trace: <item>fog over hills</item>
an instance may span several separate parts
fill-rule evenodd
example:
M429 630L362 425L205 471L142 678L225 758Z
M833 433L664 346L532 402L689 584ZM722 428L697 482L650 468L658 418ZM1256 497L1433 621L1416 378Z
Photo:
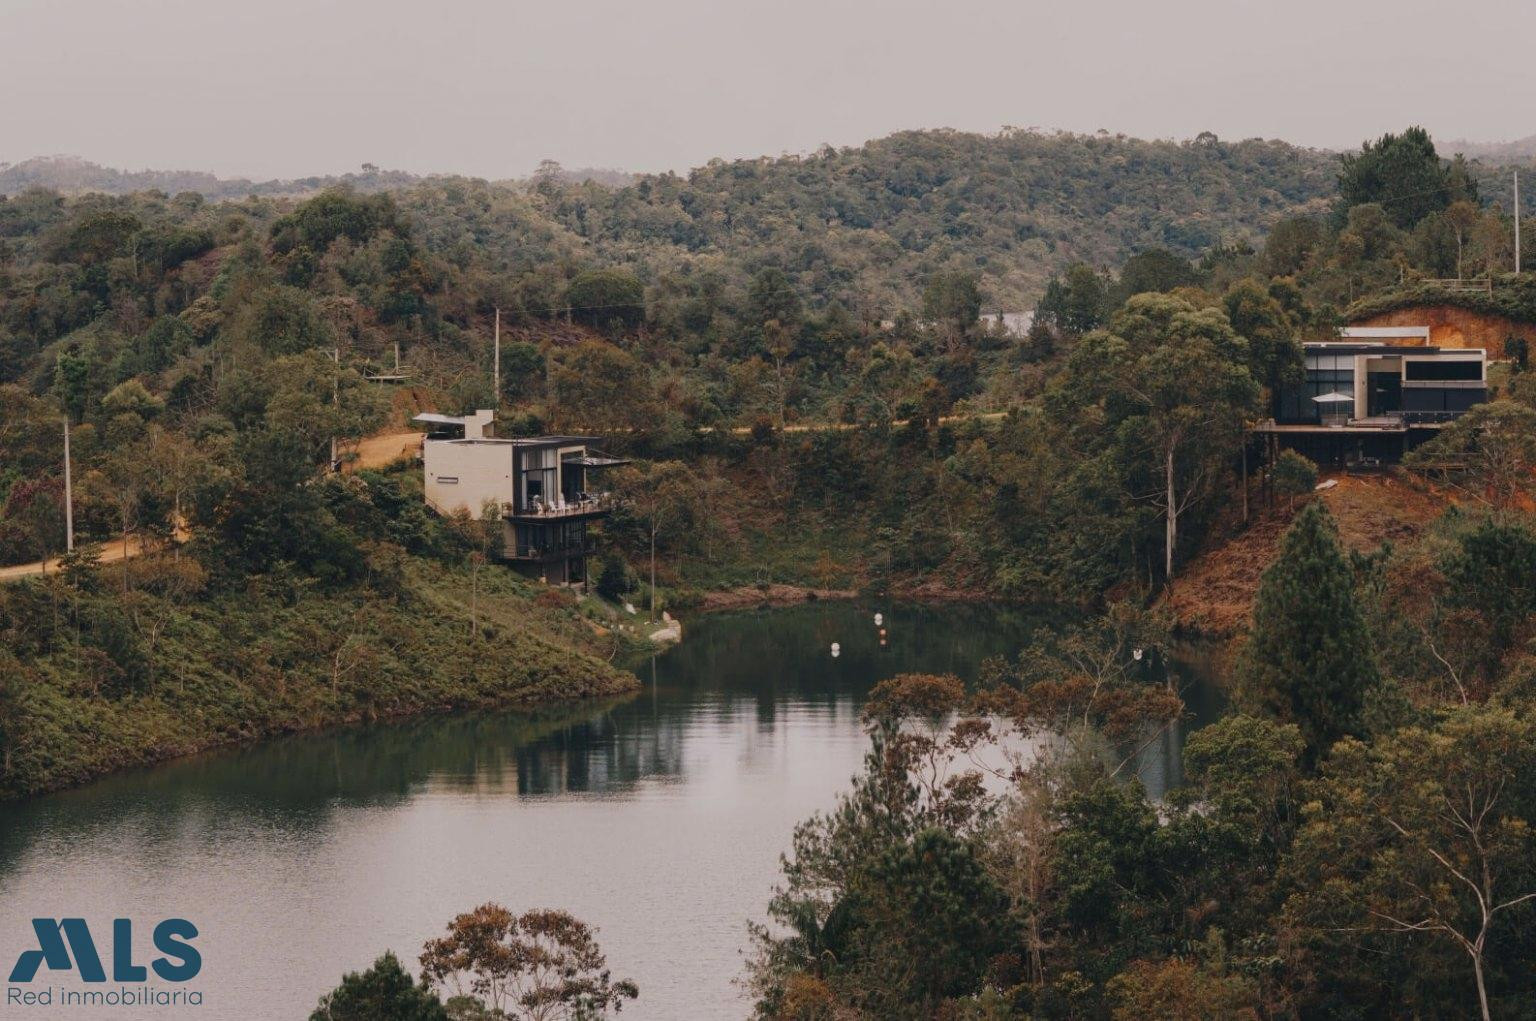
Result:
M374 192L406 187L425 179L422 175L382 169L366 163L355 173L304 177L299 179L254 181L247 178L223 178L200 170L126 170L106 167L77 155L36 156L14 164L0 163L0 195L17 194L31 187L47 188L66 194L97 192L116 195L156 189L171 194L196 191L211 199L241 198L251 195L301 195L344 185L361 192ZM567 170L551 164L552 172L564 180L576 183L587 180L610 186L620 186L632 182L634 175L621 170L590 168Z

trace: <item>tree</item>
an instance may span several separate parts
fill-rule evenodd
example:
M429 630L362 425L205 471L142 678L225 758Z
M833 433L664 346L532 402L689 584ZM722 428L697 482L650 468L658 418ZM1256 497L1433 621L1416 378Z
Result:
M775 267L768 267L757 273L750 283L747 298L747 322L756 328L773 320L789 331L798 331L802 317L802 300L788 277L782 270Z
M500 506L493 500L485 500L477 518L462 508L449 519L450 526L468 549L468 560L470 564L472 585L471 592L470 632L472 637L478 636L478 578L482 566L501 553L505 532Z
M1405 460L1405 465L1430 472L1474 499L1490 504L1501 518L1517 508L1536 491L1536 414L1536 410L1520 402L1503 399L1476 406L1444 427L1435 438L1412 451Z
M1203 493L1206 485L1240 441L1248 417L1256 411L1259 389L1247 366L1247 347L1219 310L1195 308L1181 299L1162 295L1140 295L1132 298L1114 317L1108 330L1086 335L1069 360L1069 386L1076 400L1100 404L1120 445L1151 459L1160 483L1151 500L1164 517L1164 577L1172 580L1180 517Z
M659 537L666 533L680 531L692 521L699 509L700 487L699 479L687 465L678 461L662 461L633 466L615 478L615 494L620 504L641 523L649 545L650 573L649 609L651 621L656 619L656 556Z
M551 375L554 419L564 427L578 427L606 433L654 426L654 401L647 367L627 352L602 341L590 340L560 351L553 364Z
M631 587L628 565L617 551L609 551L604 557L596 586L598 592L607 599L618 601Z
M542 350L535 344L524 342L503 343L501 350L501 373L503 396L512 401L538 393L542 389L547 366L547 360Z
M1197 274L1189 261L1161 248L1152 248L1135 253L1123 264L1120 275L1119 292L1126 298L1142 293L1156 292L1165 293L1196 282Z
M633 329L643 321L645 312L643 287L638 279L630 272L618 269L600 269L583 272L573 279L566 291L565 302L573 319L597 328Z
M1214 972L1187 960L1173 958L1157 962L1138 960L1111 981L1108 990L1114 1003L1113 1021L1257 1021L1262 1002L1256 983L1246 976Z
M922 299L922 313L927 320L941 324L952 345L968 333L979 317L981 304L980 281L976 273L960 270L944 270L930 276L924 288Z
M864 770L833 812L816 815L796 828L792 852L783 862L785 885L776 891L768 911L776 927L752 927L758 952L752 966L752 980L763 1016L784 1016L801 976L825 982L828 997L875 1017L933 1017L944 1001L977 992L991 959L1006 949L1013 935L1005 894L982 866L978 836L988 796L976 771L966 768L970 754L987 736L984 722L968 714L964 685L954 676L905 674L881 682L871 694L864 716L871 739ZM950 727L950 714L959 713L963 720Z
M488 903L455 918L447 927L447 936L427 942L420 957L424 981L432 987L450 986L457 992L475 995L496 1015L536 1021L572 1021L606 1016L638 996L638 989L632 981L612 979L592 928L564 911L535 910L516 915L499 904Z
M385 952L366 972L346 974L336 989L322 997L318 1006L310 1015L309 1021L448 1021L449 1015L440 1001L425 984L417 985L392 952Z
M1282 540L1276 561L1262 575L1253 613L1253 625L1237 664L1238 683L1248 699L1283 720L1296 723L1307 743L1309 761L1315 762L1340 737L1361 732L1365 699L1379 679L1373 644L1356 593L1352 570L1337 537L1337 530L1323 503L1313 502L1302 510Z
M1352 207L1368 203L1380 204L1397 227L1408 229L1429 214L1446 208L1452 200L1450 176L1437 154L1429 134L1421 127L1410 127L1401 134L1386 133L1378 140L1362 145L1360 152L1343 155L1339 178L1339 196L1336 212L1341 221Z
M1304 377L1303 349L1296 336L1296 324L1292 317L1264 284L1251 278L1234 283L1222 300L1231 327L1247 341L1250 373L1273 394L1283 383L1299 383Z
M1480 211L1470 202L1463 200L1454 202L1446 208L1442 215L1446 224L1453 234L1456 245L1456 276L1458 280L1462 279L1465 246L1471 232L1481 217Z
M228 336L235 342L271 355L292 355L312 349L330 350L335 344L335 334L320 313L307 292L293 287L276 287L261 292L245 304L236 315Z
M794 333L776 320L769 320L764 326L765 347L773 360L774 370L772 389L777 412L778 429L781 437L787 425L787 407L789 396L788 363L795 350L796 345Z
M1486 521L1459 538L1458 547L1447 556L1443 568L1447 583L1446 601L1450 606L1474 611L1481 623L1479 641L1497 657L1515 646L1536 608L1536 534L1522 526Z
M1109 314L1108 288L1102 275L1086 264L1074 262L1061 278L1053 277L1048 283L1044 294L1035 309L1035 322L1050 326L1072 335L1086 333L1102 325Z
M1296 498L1311 493L1317 484L1318 474L1317 465L1303 455L1291 450L1284 450L1277 458L1272 470L1273 479L1276 491L1288 500L1288 507L1294 507Z
M1265 240L1261 264L1264 271L1269 277L1290 277L1302 272L1307 266L1322 243L1324 234L1323 226L1316 217L1294 216L1277 221L1271 228Z
M164 410L164 402L153 394L137 379L128 379L104 395L101 401L102 412L109 415L133 414L144 420L151 419Z
M329 443L358 439L383 425L389 415L389 398L385 391L367 381L354 369L338 364L331 352L311 350L273 360L263 371L268 394L264 414L269 427L306 436L317 461L328 460Z
M1370 745L1348 739L1335 748L1297 841L1295 878L1300 884L1285 913L1311 930L1323 956L1344 950L1334 969L1350 968L1349 943L1365 938L1366 950L1389 951L1403 939L1429 940L1465 957L1475 989L1476 1008L1463 1002L1455 1013L1494 1017L1490 971L1512 987L1509 1007L1530 1002L1532 958L1528 939L1509 940L1536 920L1536 724L1508 710L1474 705L1449 710L1438 727L1403 729ZM1490 957L1499 953L1522 955L1494 971Z

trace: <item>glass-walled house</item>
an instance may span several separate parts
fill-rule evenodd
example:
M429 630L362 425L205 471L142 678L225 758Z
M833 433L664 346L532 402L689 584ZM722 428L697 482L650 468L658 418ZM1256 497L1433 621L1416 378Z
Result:
M1305 373L1301 382L1280 386L1273 396L1272 419L1256 428L1278 447L1296 449L1324 466L1394 460L1487 397L1486 354L1482 349L1451 349L1369 342L1329 342L1304 345Z
M610 497L595 482L597 469L628 463L623 459L602 456L590 448L596 438L583 436L549 436L502 438L493 436L493 413L483 410L469 416L419 415L414 419L430 428L422 444L425 500L445 516L462 512L477 520L493 515L502 521L501 556L524 573L563 585L587 580L587 559L594 550L591 525L609 513Z

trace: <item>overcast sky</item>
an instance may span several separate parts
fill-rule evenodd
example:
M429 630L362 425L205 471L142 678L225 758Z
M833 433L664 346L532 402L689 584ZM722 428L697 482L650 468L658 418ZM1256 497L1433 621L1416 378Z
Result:
M858 143L902 128L939 127L993 131L1006 124L1180 138L1210 129L1225 138L1264 136L1335 149L1416 122L1442 139L1506 140L1535 133L1536 63L1530 56L1536 9L1528 0L1488 0L1473 7L1417 0L1112 0L752 0L108 0L0 0L0 161L67 153L128 169L197 169L258 178L344 172L370 161L388 168L504 177L526 175L543 157L578 166L681 170L715 157L755 156Z

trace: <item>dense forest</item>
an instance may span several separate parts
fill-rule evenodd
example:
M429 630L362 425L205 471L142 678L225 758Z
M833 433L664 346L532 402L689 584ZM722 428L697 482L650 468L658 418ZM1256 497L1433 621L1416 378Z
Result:
M1511 273L1513 230L1489 167L1445 156L1416 128L1339 157L1268 142L1143 142L1111 136L915 133L800 158L724 163L615 188L547 171L521 184L430 178L393 188L211 201L196 191L66 195L30 188L0 203L0 565L53 557L65 548L63 437L69 430L77 552L49 576L0 586L0 795L27 793L196 747L295 728L434 708L619 692L613 597L686 607L703 589L783 581L883 591L974 594L1067 605L1103 619L991 668L977 691L944 677L893 680L872 703L870 767L838 810L801 828L753 968L761 1014L771 1017L1221 1017L1529 1015L1535 734L1530 723L1536 379L1514 347L1487 403L1422 449L1407 473L1456 504L1429 533L1400 548L1347 552L1311 491L1317 468L1293 457L1266 479L1297 517L1260 593L1234 682L1235 713L1189 743L1189 788L1157 806L1123 772L1123 751L1182 712L1157 670L1173 638L1157 596L1202 547L1240 532L1261 480L1248 476L1246 425L1266 414L1266 395L1300 370L1302 340L1328 336L1354 309L1413 293L1469 301L1445 279L1478 279L1501 314L1536 322L1536 284ZM587 429L636 462L619 476L597 599L541 587L490 566L495 537L472 521L429 517L412 470L344 472L354 440L405 426L407 412L495 406L503 434ZM490 345L500 310L502 393L493 393ZM984 313L1034 310L1022 334ZM1008 735L1060 737L1017 757ZM656 588L638 567L651 546L660 554ZM374 380L400 354L405 386ZM972 757L995 753L988 783L971 772Z

